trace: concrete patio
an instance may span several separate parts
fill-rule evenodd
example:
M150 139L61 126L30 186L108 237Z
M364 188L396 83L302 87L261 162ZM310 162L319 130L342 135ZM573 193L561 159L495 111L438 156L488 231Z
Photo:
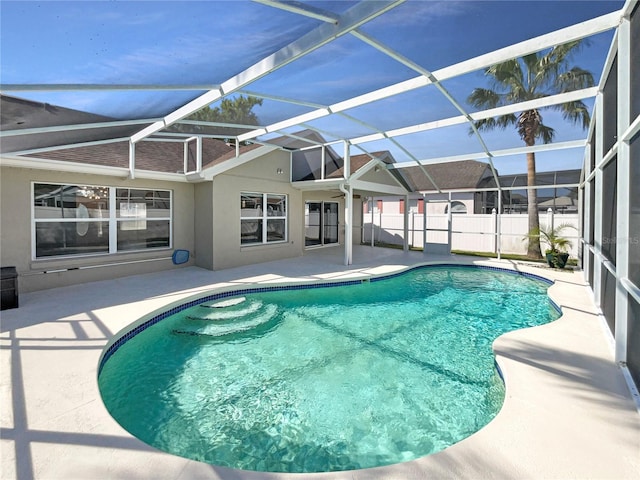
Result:
M342 266L342 250L335 248L311 251L300 258L217 271L191 267L20 295L20 308L2 311L1 426L1 478L6 479L287 479L424 479L428 478L503 479L640 479L640 414L621 370L613 361L611 337L597 311L580 272L559 271L507 261L483 260L458 256L435 257L416 252L356 246L353 266ZM562 318L550 324L509 333L497 339L493 346L507 386L505 405L495 420L471 437L436 454L402 464L366 470L320 474L271 474L236 471L196 462L157 451L128 434L112 419L101 402L97 384L97 366L103 348L116 333L147 313L194 294L232 285L328 280L388 273L418 264L435 261L490 265L530 272L556 280L548 293L563 310Z

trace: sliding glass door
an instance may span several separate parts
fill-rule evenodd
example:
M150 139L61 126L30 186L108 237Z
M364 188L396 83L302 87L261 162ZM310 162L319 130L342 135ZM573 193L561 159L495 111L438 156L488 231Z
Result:
M338 202L305 202L305 247L321 246L338 243Z

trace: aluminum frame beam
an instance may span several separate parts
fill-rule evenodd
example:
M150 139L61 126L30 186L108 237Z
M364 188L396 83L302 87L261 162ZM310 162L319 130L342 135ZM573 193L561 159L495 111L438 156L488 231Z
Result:
M272 54L240 73L223 82L219 88L211 90L166 116L161 120L133 135L130 140L135 143L186 117L221 98L234 92L280 68L316 50L326 44L344 35L404 2L406 0L387 0L380 2L360 2L340 16L337 24L324 24L311 31L302 37Z
M617 11L593 19L521 42L432 72L432 76L442 81L488 67L506 60L519 57L574 40L580 39L606 31L618 26L621 20L621 13ZM318 109L319 118L324 116L360 106L432 84L433 80L421 74L420 76L333 104L326 109ZM265 133L274 131L275 123L262 129L249 132L238 137L242 141L249 140ZM287 122L295 124L300 123L295 116L290 118Z

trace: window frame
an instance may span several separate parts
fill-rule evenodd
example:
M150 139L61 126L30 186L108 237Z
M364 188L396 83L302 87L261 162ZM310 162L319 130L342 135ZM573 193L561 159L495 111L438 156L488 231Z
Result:
M169 250L173 248L173 210L174 206L173 191L168 189L164 189L140 187L128 187L66 182L65 183L45 181L32 181L30 190L31 256L31 261L48 261L62 259L87 258L93 257L164 250ZM168 199L169 205L168 216L146 217L145 222L168 222L168 246L130 249L118 249L118 226L124 222L131 222L131 219L123 218L119 215L119 208L117 204L117 190L136 190L168 193ZM64 187L74 187L82 189L87 188L101 190L103 194L108 192L107 215L100 218L89 217L85 218L74 217L70 218L36 218L36 201L35 197L37 185L50 185ZM107 224L107 249L104 251L88 253L75 253L41 256L37 256L37 224L54 223L61 223L78 224L82 222L90 224L103 222Z
M239 238L241 247L249 247L288 243L288 237L289 197L287 194L270 192L240 191L240 233ZM259 239L255 241L243 241L243 221L254 221L259 222L260 234ZM243 197L261 197L261 202L259 205L260 215L247 216L243 216ZM269 241L269 220L281 220L284 222L283 233L283 239ZM270 210L261 206L269 205L268 199L271 197L279 197L284 200L284 215L277 215L269 214Z

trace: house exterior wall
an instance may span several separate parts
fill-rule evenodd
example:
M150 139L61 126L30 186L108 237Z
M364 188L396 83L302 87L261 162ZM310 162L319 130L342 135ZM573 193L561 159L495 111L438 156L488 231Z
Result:
M448 204L448 194L429 194L426 196L427 202L427 215L431 215L444 214ZM459 192L457 193L451 193L451 201L462 202L465 206L469 215L474 213L474 192Z
M360 180L368 182L376 183L382 185L386 185L395 187L399 187L400 185L388 172L381 168L377 171L374 169L370 170L363 174Z
M2 166L0 180L0 234L1 238L0 261L2 266L15 266L19 274L19 292L26 292L176 268L171 259L174 249L184 249L190 252L189 262L181 266L195 265L202 268L215 270L268 261L302 256L305 249L305 201L329 201L338 203L339 245L345 245L345 198L339 190L303 192L290 184L290 152L274 151L200 183L125 178L113 176ZM140 251L40 259L32 259L32 186L33 182L154 190L167 190L172 192L172 247ZM287 241L279 243L254 245L241 245L241 192L287 194ZM357 244L362 240L362 199L356 196L353 203L352 222L353 241ZM376 177L387 172L374 172Z
M198 183L194 187L195 205L194 216L195 218L194 259L196 266L208 269L213 271L213 245L212 241L213 237L213 182Z
M304 212L301 192L290 185L290 153L281 151L274 151L262 157L213 178L212 187L213 222L212 243L212 261L214 270L299 256L303 253L304 243L303 239L304 219ZM270 244L241 246L240 240L241 234L240 220L241 212L240 192L287 194L288 198L288 237L286 242ZM281 174L277 173L278 169L283 170Z
M175 268L170 258L174 249L194 250L194 186L190 184L141 179L133 180L114 177L2 166L0 173L0 262L2 266L15 266L19 275L18 282L20 292L27 292L100 280L111 279L128 275L147 273ZM32 260L31 255L31 226L32 182L73 184L148 189L172 190L172 226L173 248L123 253ZM192 259L181 266L194 265ZM52 273L41 273L52 270L64 270ZM113 262L120 265L105 266Z

